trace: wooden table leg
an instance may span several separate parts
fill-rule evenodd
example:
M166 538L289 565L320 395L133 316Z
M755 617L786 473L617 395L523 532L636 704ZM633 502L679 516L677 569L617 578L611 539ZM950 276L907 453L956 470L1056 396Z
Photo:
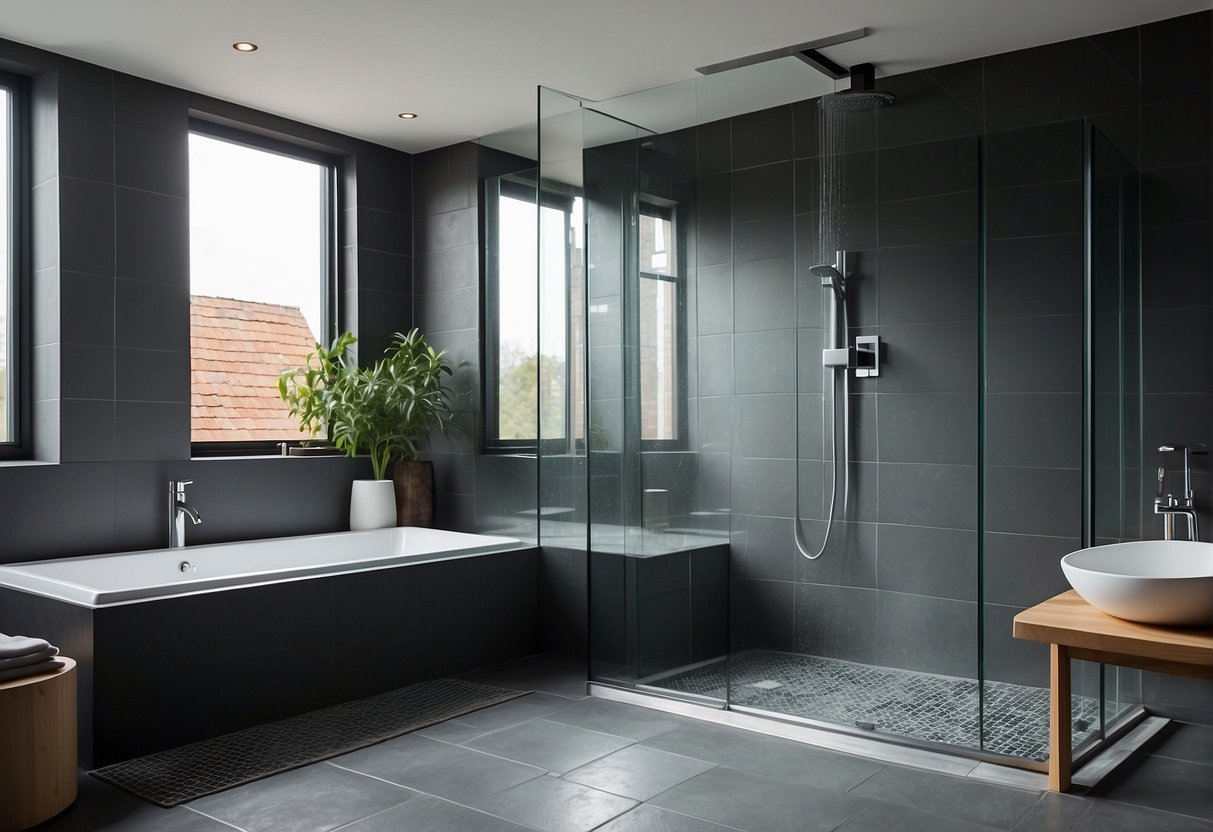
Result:
M1071 786L1072 744L1071 729L1071 680L1069 651L1065 645L1050 644L1050 753L1048 765L1049 789L1058 792L1067 792Z

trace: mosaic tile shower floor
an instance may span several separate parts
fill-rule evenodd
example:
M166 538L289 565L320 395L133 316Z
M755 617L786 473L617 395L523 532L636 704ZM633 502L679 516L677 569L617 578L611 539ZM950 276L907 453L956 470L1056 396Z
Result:
M652 687L724 700L729 671L732 675L732 703L762 710L970 748L979 748L978 710L979 682L973 680L865 665L827 658L758 650L645 684ZM1043 762L1048 756L1048 689L998 682L986 682L985 750ZM1077 696L1073 698L1074 736L1077 744L1098 730L1098 699Z

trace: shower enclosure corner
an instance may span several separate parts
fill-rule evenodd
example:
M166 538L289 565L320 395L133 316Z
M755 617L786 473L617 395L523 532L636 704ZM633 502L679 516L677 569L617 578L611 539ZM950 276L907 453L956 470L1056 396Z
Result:
M1039 770L1047 756L1047 658L1010 635L1013 614L1065 588L1055 561L1082 542L1077 519L1072 533L1036 532L1006 515L1005 497L1033 480L1005 438L1035 403L1093 405L1075 424L1074 448L1088 447L1089 460L1056 476L1100 483L1071 513L1131 537L1140 469L1136 324L1134 171L1080 121L1046 128L898 140L898 130L918 101L893 78L848 95L795 58L786 57L597 103L540 90L540 189L581 203L581 233L580 269L540 260L541 286L552 268L562 276L570 355L585 363L558 451L540 459L541 524L558 522L560 506L574 506L587 562L590 682L905 744L933 747ZM1019 337L1056 322L1038 320L1031 300L1007 303L1030 279L1027 252L1075 246L1085 268L1065 273L1068 297L1094 296L1095 314L1065 310L1091 329L1072 345L1090 367L1094 387L1044 395L1017 380ZM1029 160L1040 142L1074 142L1073 168L1049 174L1086 191L1078 232L1036 235L1001 220L1015 189L1036 183ZM1092 748L1140 698L1140 682L1129 674L1089 665L1076 674L1077 751Z

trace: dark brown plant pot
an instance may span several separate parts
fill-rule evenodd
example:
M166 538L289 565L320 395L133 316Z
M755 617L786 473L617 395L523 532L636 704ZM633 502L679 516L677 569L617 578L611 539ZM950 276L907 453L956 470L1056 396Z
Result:
M393 466L393 479L395 486L397 510L397 526L413 526L431 528L434 524L434 475L433 464L428 461L418 461L412 462L397 460Z

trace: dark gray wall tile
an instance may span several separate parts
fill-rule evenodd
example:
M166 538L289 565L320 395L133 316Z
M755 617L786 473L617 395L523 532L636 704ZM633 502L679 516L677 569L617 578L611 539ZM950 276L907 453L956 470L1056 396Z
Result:
M733 297L731 302L734 332L742 332L790 328L795 326L796 308L792 301L793 294L794 260L789 257L738 262L733 269Z
M119 277L179 286L188 286L189 268L189 208L187 199L120 187L116 191L116 231L117 247L116 272Z
M986 521L988 531L1067 537L1079 537L1081 522L1081 472L1077 470L986 466Z
M61 175L107 183L114 182L114 128L112 123L96 121L63 114L59 120L58 128L59 142L57 147L59 164L57 172Z
M976 467L966 465L905 464L879 464L880 522L904 525L920 525L959 529L976 529Z
M1077 393L1018 393L1014 394L990 394L986 400L986 462L991 465L1035 467L1082 468L1082 395Z
M927 244L972 240L977 238L978 201L976 191L969 191L882 203L878 206L879 242L882 247Z
M959 139L923 142L911 145L884 148L879 151L879 198L881 202L976 190L980 171L977 140L976 136Z
M881 524L877 530L878 588L894 592L967 601L976 601L979 575L978 570L977 536L975 531Z
M913 246L882 250L879 255L879 323L884 324L921 323L975 319L978 284L979 253L976 243L965 243Z
M989 533L985 535L984 554L984 576L985 598L988 603L1019 607L1033 606L1067 589L1068 585L1060 566L1060 561L1063 556L1080 548L1080 539L1015 534Z
M880 462L929 462L974 465L977 461L977 402L975 396L967 394L936 394L880 393L879 398Z
M812 584L796 584L796 652L873 664L879 662L878 594L875 590Z
M978 606L975 602L911 595L895 592L879 592L878 611L879 621L877 658L880 665L958 677L973 678L978 677Z
M59 225L60 265L67 270L100 274L112 274L114 267L114 220L115 212L113 187L104 183L61 176L59 180Z

